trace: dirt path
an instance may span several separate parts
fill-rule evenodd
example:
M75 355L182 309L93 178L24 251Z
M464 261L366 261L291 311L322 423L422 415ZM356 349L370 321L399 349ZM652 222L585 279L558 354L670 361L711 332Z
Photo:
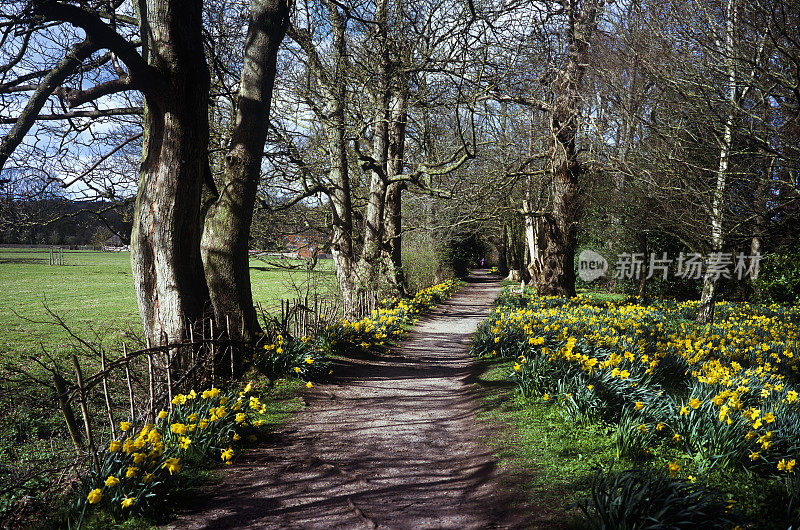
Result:
M225 473L224 482L170 527L183 529L240 528L413 528L462 529L526 527L510 507L510 497L497 486L496 461L483 441L487 427L474 422L481 403L471 382L475 369L468 355L469 340L478 323L487 316L499 289L499 282L479 272L465 289L420 321L396 354L349 362L336 368L337 379L331 384L319 385L305 395L309 406L289 424L277 443L250 451Z

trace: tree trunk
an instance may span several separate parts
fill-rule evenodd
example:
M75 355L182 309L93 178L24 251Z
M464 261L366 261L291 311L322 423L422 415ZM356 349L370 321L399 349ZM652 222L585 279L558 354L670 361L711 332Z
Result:
M507 225L503 220L500 236L497 240L498 258L498 274L504 279L509 273L508 261L507 237Z
M382 258L384 274L388 284L392 286L401 295L406 295L408 290L402 266L402 192L406 186L404 182L392 182L392 179L402 174L404 167L404 157L408 102L409 98L408 76L404 75L400 81L401 86L393 91L391 100L387 170L387 179L389 183L386 195L386 206L384 214L384 244Z
M537 282L537 292L541 295L571 297L575 296L575 281L574 258L577 235L577 224L579 216L578 206L579 196L578 179L573 170L563 167L559 171L553 181L553 211L547 225L546 238L546 244L542 261L542 270ZM573 161L578 167L574 169L579 169L578 161Z
M231 331L247 342L252 340L259 328L251 291L248 244L268 125L272 92L276 73L277 53L288 25L289 5L283 0L252 0L239 89L236 119L225 159L225 169L219 196L207 212L202 240L202 255L206 278L217 322L224 323L227 316L233 324Z
M146 98L142 162L131 239L131 261L138 303L147 339L153 343L181 341L185 336L186 325L201 318L208 296L200 255L201 216L200 201L203 179L209 170L207 157L209 76L203 47L202 24L202 1L196 0L182 2L180 17L174 17L168 1L149 0L142 3L140 17L146 59L163 77L167 89L157 96Z
M334 184L334 189L330 196L330 204L333 220L331 249L336 267L337 278L343 302L343 308L345 315L351 315L355 307L355 297L357 286L357 266L353 244L353 231L352 208L344 131L343 104L340 111L332 122L326 126L328 148L330 161L329 178Z
M647 290L648 274L648 270L649 262L647 258L648 254L648 240L647 231L641 230L638 235L639 245L639 251L644 257L643 263L639 272L640 274L638 279L637 294L638 303L642 305L649 305L649 298Z
M353 236L352 202L348 166L345 111L347 94L345 77L347 65L347 41L345 36L348 19L342 16L333 2L327 2L326 6L331 27L330 45L326 52L329 60L324 63L308 31L290 27L290 36L303 50L307 57L307 66L310 77L309 81L314 84L321 100L321 105L315 107L315 112L322 126L324 144L329 164L325 186L332 217L332 232L331 247L345 316L353 316L356 289L359 284Z
M360 278L363 283L358 288L375 289L380 266L381 248L383 239L384 215L387 191L387 168L389 141L390 61L388 43L387 12L387 0L377 0L374 19L376 34L373 41L378 57L374 79L375 89L372 98L374 108L373 135L373 144L370 177L370 189L364 219L364 234L362 251L359 263Z
M578 158L576 143L582 99L581 93L589 51L589 42L597 27L597 12L603 3L598 0L586 0L578 13L574 6L566 12L569 18L567 64L558 73L553 84L554 100L552 104L550 124L552 140L550 159L552 211L547 219L546 244L542 261L542 270L537 282L537 292L542 295L553 295L571 297L575 295L575 281L574 258L577 236L577 225L581 211L581 193L580 180L583 175L583 168Z
M728 74L728 106L723 135L720 147L720 156L716 182L716 186L713 191L710 215L711 221L711 252L717 253L721 251L724 243L723 234L723 204L732 143L733 115L736 98L736 72L733 60L734 47L735 7L735 0L727 0L725 47L724 54L726 58ZM706 273L703 283L703 287L696 322L702 324L709 324L713 321L717 282L715 277Z

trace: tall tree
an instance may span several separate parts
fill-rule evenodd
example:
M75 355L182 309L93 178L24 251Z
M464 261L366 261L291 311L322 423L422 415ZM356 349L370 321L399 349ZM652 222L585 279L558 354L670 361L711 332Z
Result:
M153 342L182 340L189 324L201 318L209 301L213 303L215 312L242 322L248 337L255 326L246 262L246 246L267 121L277 50L287 23L290 4L283 0L254 1L251 6L238 99L239 117L226 156L227 165L222 189L217 192L211 177L208 154L209 134L208 108L210 79L203 34L203 1L146 0L136 3L135 17L114 11L123 3L93 9L81 3L34 0L28 4L27 13L45 29L52 22L68 24L86 34L55 67L45 68L26 106L3 141L2 152L6 158L41 116L45 101L55 94L65 99L72 108L115 94L130 91L141 93L145 101L141 162L131 243L133 271L137 297L146 335ZM84 89L71 89L61 84L93 63L92 54L103 49L109 50L117 77ZM216 195L205 209L201 201L204 185ZM116 31L119 20L139 31ZM101 109L86 114L101 116L112 113ZM63 119L82 115L80 110L64 114ZM204 259L201 255L201 239L205 222ZM30 24L23 16L17 23Z

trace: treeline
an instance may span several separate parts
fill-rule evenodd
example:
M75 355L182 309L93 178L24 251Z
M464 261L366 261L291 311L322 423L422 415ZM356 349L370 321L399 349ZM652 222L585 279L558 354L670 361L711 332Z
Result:
M0 205L0 244L71 246L76 245L89 245L97 247L104 245L126 245L130 242L132 206L99 201L74 201L66 199L47 199L27 201L3 201Z

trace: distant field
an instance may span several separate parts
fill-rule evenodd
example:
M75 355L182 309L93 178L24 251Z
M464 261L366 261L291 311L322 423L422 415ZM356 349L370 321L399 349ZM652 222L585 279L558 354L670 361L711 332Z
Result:
M93 330L104 331L109 340L114 340L126 329L139 330L140 326L130 265L130 253L124 252L64 251L64 266L48 266L49 251L45 249L0 249L0 355L4 361L11 356L41 352L42 345L50 352L65 344L66 338L64 331L51 325L29 322L24 319L39 321L49 320L44 307L44 303L77 331L85 335ZM265 309L278 306L278 299L294 296L293 284L304 288L309 284L316 284L319 291L332 290L336 283L331 261L322 261L311 275L303 269L289 271L272 265L278 259L265 261L253 259L251 263L251 275L254 300L260 302Z

